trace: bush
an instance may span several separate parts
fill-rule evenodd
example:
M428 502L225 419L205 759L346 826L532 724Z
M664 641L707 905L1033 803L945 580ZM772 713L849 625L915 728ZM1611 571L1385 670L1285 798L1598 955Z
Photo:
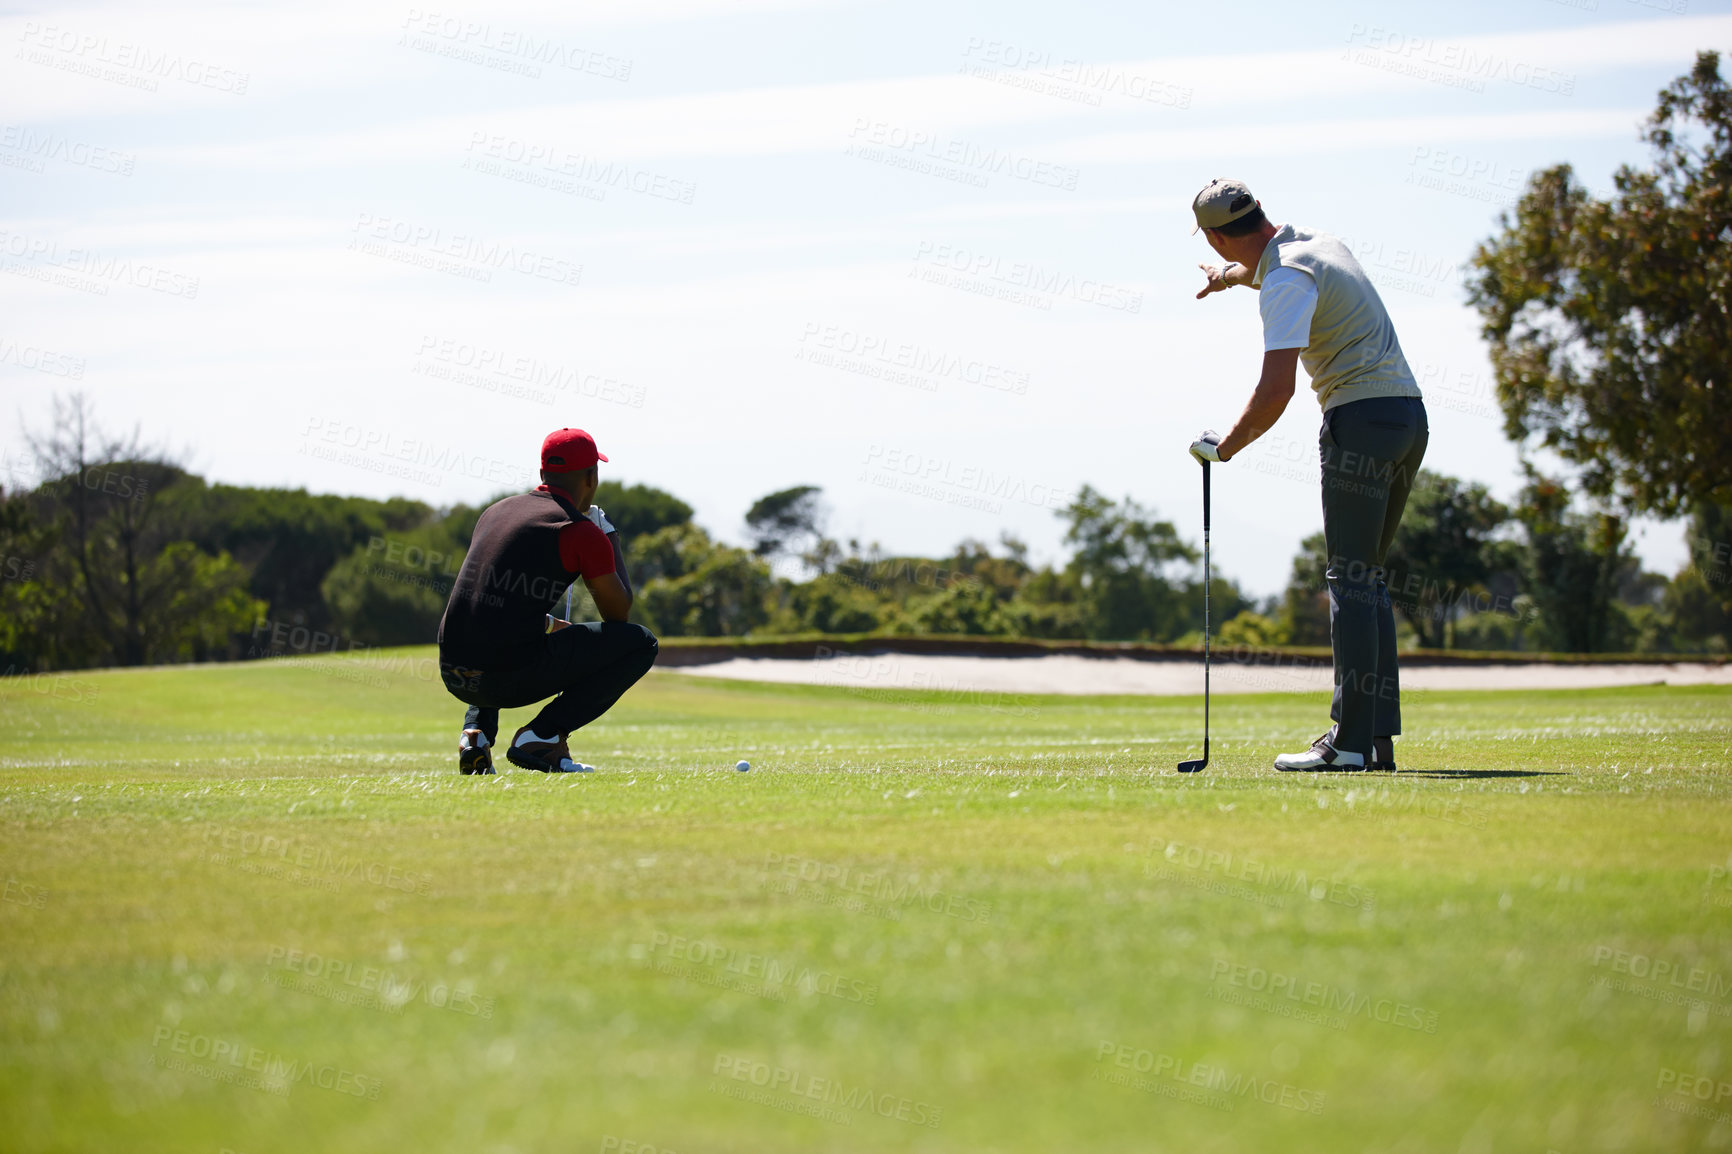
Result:
M1224 646L1268 647L1287 644L1287 630L1279 623L1251 610L1244 610L1220 626L1217 636L1218 643Z
M860 586L856 580L840 572L821 575L805 584L781 583L782 604L769 622L769 631L784 633L822 632L827 633L858 633L875 631L882 626L881 599Z
M916 634L1004 635L1015 632L1015 620L1005 613L991 590L978 582L956 583L943 591L913 600L895 618L890 626L893 632Z
M460 506L436 521L399 533L373 536L331 567L320 588L333 631L347 643L378 646L432 643L453 583L463 561L478 511Z
M702 529L689 523L667 527L640 540L636 551L638 562L628 561L628 569L634 573L636 595L633 616L652 631L667 636L739 636L750 632L768 621L768 597L774 585L767 565L747 551L714 543Z

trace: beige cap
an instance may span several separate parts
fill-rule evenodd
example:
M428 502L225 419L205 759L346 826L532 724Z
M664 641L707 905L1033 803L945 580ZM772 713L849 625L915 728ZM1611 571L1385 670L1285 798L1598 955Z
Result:
M1218 228L1250 213L1258 207L1258 203L1242 180L1218 178L1213 180L1195 196L1192 209L1196 220L1192 233L1204 228Z

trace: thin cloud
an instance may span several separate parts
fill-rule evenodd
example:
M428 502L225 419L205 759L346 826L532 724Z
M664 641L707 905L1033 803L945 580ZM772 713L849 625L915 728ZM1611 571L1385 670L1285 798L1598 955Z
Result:
M1260 156L1332 154L1411 144L1417 141L1470 140L1474 141L1619 138L1632 137L1647 111L1640 109L1597 109L1533 113L1513 113L1457 116L1414 116L1295 122L1258 121L1235 126L1177 131L1101 133L1056 145L1048 150L1054 159L1062 162L1123 163L1242 156L1251 151Z

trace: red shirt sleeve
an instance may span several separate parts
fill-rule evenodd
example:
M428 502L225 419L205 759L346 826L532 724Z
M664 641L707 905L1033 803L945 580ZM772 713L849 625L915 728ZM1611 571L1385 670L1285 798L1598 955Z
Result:
M559 537L560 560L566 571L590 579L613 573L615 569L614 558L611 542L599 527L586 519L574 522L561 530Z

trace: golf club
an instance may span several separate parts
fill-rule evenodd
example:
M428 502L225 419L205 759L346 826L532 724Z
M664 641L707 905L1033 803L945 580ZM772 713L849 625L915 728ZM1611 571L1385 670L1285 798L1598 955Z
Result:
M1210 469L1208 461L1202 461L1204 591L1204 731L1203 754L1201 760L1189 760L1178 763L1176 772L1185 773L1198 772L1206 768L1209 760L1209 691L1210 645L1209 598L1211 580L1210 563Z

